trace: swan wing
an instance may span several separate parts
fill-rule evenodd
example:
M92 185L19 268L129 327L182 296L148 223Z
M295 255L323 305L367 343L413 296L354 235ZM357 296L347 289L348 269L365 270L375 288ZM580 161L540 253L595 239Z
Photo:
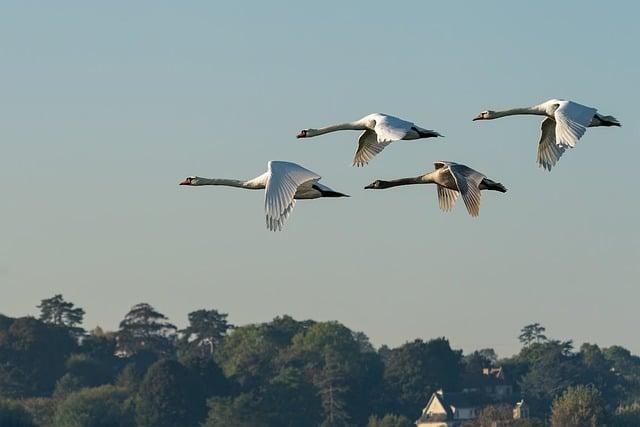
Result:
M353 165L359 167L365 165L384 149L392 141L384 142L378 142L378 138L376 134L373 130L367 129L360 135L358 142L358 147L353 160Z
M556 140L556 121L550 118L547 118L541 122L541 135L537 151L537 162L539 166L549 171L558 161L566 149L566 146L562 145L557 145Z
M459 192L439 185L437 185L437 192L439 204L440 209L445 212L452 210L459 194Z
M484 175L464 165L456 164L449 164L449 170L457 185L464 202L470 215L474 217L478 216L480 207L480 193L479 184L485 177Z
M377 139L379 143L388 143L403 139L415 124L395 117L384 114L376 114L372 117L375 121L374 131L377 135Z
M597 110L571 101L558 101L558 107L555 111L554 115L556 123L556 143L559 145L566 145L574 147L578 141L584 134Z
M270 161L268 164L268 170L269 178L265 190L265 208L267 228L272 231L279 231L293 209L295 205L294 197L299 186L311 181L316 181L321 178L319 175L294 163L279 161Z

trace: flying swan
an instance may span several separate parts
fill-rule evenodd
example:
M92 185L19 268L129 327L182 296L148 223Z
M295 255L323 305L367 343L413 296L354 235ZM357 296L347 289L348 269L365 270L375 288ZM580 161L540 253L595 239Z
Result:
M368 189L384 189L397 186L417 184L437 184L437 191L440 209L446 212L452 209L459 194L461 194L469 214L474 217L478 216L480 207L480 190L491 190L505 193L507 189L501 184L491 180L481 173L464 165L445 161L434 162L435 170L426 174L411 178L405 178L388 181L377 180L363 188Z
M209 185L215 185L228 186L254 190L265 189L265 208L267 228L272 231L280 231L284 223L294 208L296 199L314 199L324 197L350 197L345 194L337 192L326 186L319 183L321 177L315 173L294 163L283 161L268 161L268 172L250 180L216 179L210 179L193 176L187 177L180 185L198 186Z
M296 138L307 138L342 130L363 130L358 140L358 147L353 160L353 165L359 167L367 164L388 145L392 142L400 140L411 140L443 136L437 132L419 127L413 123L388 115L380 113L374 113L355 121L316 129L311 128L300 131Z
M543 103L529 107L500 111L487 110L481 113L472 120L489 120L512 115L537 115L546 116L541 125L541 135L537 152L537 162L539 166L549 171L558 161L567 147L573 148L585 132L587 127L612 126L622 126L614 116L604 116L597 113L597 109L579 104L572 101L552 99Z

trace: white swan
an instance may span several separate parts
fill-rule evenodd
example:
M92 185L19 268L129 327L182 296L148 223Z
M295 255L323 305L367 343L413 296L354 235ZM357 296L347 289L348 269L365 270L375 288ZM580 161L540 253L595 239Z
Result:
M324 197L349 197L348 195L334 191L330 188L319 183L321 177L315 173L294 163L283 161L268 161L268 172L250 180L216 179L208 179L195 176L187 177L180 185L198 186L207 185L215 185L228 186L249 189L265 189L265 208L267 229L274 231L279 231L295 206L295 199L314 199Z
M567 147L573 148L585 132L587 127L610 126L621 126L618 120L611 116L604 116L597 113L597 109L569 101L557 99L552 99L543 103L529 107L500 111L483 111L472 120L489 120L512 115L539 115L546 116L541 125L541 135L537 152L537 162L539 166L549 171L558 161Z
M490 190L504 192L508 191L502 184L492 181L482 174L464 165L445 161L434 162L435 170L426 174L411 178L405 178L388 181L377 180L363 188L368 189L384 189L397 186L417 184L437 184L437 191L440 209L446 212L452 209L459 194L461 194L469 214L474 217L478 216L480 207L480 190Z
M353 166L364 166L387 146L392 142L400 140L413 140L417 139L443 136L432 130L425 129L417 126L413 123L388 115L380 113L374 113L353 122L329 126L317 129L303 129L297 136L297 138L307 138L342 130L361 130L363 131L358 140L358 147L353 160Z

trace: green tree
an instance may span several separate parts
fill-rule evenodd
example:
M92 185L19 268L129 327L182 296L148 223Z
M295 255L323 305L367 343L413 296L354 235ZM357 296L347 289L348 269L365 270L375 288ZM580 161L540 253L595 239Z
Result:
M260 412L266 414L270 425L282 427L296 427L302 425L319 425L322 420L322 410L321 401L316 388L300 369L288 367L283 369L264 386L260 390Z
M547 338L544 333L546 329L538 323L534 323L525 326L522 328L521 333L518 338L519 340L525 347L529 345L534 342L540 343L546 341Z
M415 424L410 421L407 417L401 415L387 414L380 418L376 416L371 416L368 421L367 427L413 427Z
M188 314L189 325L185 329L181 330L180 346L187 352L197 351L204 355L212 355L221 342L224 337L233 326L227 322L227 314L218 312L217 310L207 310L201 309Z
M551 402L555 398L568 387L579 383L582 374L579 357L571 351L572 345L570 341L559 341L553 340L542 343L534 343L522 349L519 358L526 362L529 367L528 372L522 376L519 382L519 386L535 412L547 412Z
M157 362L149 368L139 389L135 404L136 410L136 419L139 427L187 427L196 426L204 419L206 409L204 396L202 392L202 386L190 371L177 361L164 359Z
M54 427L134 427L133 413L128 402L129 395L127 390L110 385L106 385L95 388L86 388L70 395L57 406L54 417Z
M320 391L325 413L325 419L338 419L339 407L343 407L351 422L357 425L365 425L371 412L371 405L379 406L382 384L383 365L378 354L362 343L368 342L363 335L355 334L348 328L337 322L318 322L303 330L293 337L291 345L278 359L279 363L300 368Z
M40 315L39 319L46 323L62 327L67 328L71 334L77 337L82 335L86 332L79 326L82 324L85 312L82 308L75 307L73 303L64 300L62 294L56 294L54 297L41 300L41 304L36 307L40 309Z
M77 348L76 341L64 330L29 317L15 319L8 328L0 331L0 395L14 397L46 396L51 393L57 380L65 373L65 362L70 353Z
M36 427L36 425L33 421L31 416L23 406L15 402L0 399L0 426L5 427Z
M23 399L20 401L22 405L29 413L33 420L35 425L42 427L48 427L52 426L54 413L56 408L57 401L52 398L45 398L40 397L34 398Z
M207 404L209 408L208 417L201 427L269 427L268 422L261 412L258 399L251 394L241 394L236 397L215 397L208 400Z
M559 397L554 400L551 411L551 427L596 427L604 425L605 420L604 411L604 402L600 393L595 387L582 385L569 388Z
M176 327L168 321L167 317L154 309L151 305L144 303L139 303L131 308L120 323L117 335L118 343L118 350L125 355L133 355L142 350L147 350L162 356L168 356L173 354L174 348L173 344L175 337Z
M392 412L410 417L415 416L417 411L424 406L429 396L439 388L446 390L457 390L462 373L461 352L452 350L446 338L439 338L425 342L421 340L416 340L391 350L385 367L384 376L386 388L386 394L393 397L388 404Z

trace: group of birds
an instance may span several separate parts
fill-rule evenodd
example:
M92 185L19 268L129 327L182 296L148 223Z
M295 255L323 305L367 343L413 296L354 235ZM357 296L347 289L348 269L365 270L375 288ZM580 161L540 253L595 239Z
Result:
M211 179L194 176L187 177L180 185L196 186L218 185L265 191L265 208L267 229L278 232L294 208L296 200L329 197L350 197L320 183L321 176L297 164L284 161L269 161L267 172L251 180ZM515 115L537 115L546 117L541 124L541 134L537 151L537 164L549 172L568 148L573 148L589 127L612 126L621 126L616 118L599 114L595 108L585 106L572 101L554 99L529 107L499 111L485 110L475 117L473 121L488 120ZM384 189L403 185L422 184L436 184L440 209L449 212L460 194L470 215L475 217L479 214L481 190L508 191L503 185L489 179L483 174L465 165L446 161L436 161L435 170L419 176L386 181L377 180L363 188L368 189ZM403 140L411 140L443 136L437 132L420 127L411 122L381 113L374 113L355 121L316 129L311 128L300 131L296 138L308 138L343 130L357 130L362 131L358 139L358 146L353 161L353 166L364 166L392 142Z

